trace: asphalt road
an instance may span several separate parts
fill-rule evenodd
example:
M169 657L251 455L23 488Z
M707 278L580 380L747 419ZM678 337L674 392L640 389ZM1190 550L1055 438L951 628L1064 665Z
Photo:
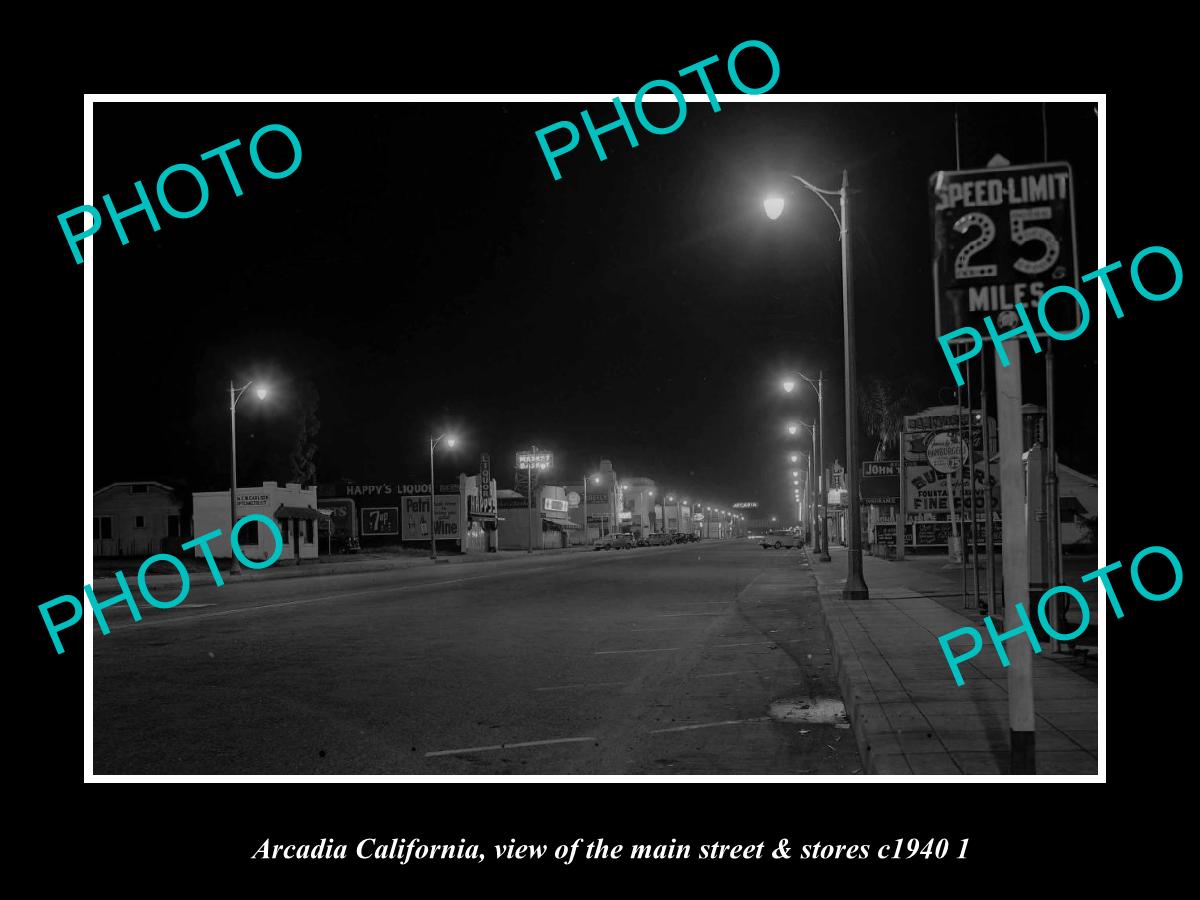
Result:
M853 738L845 723L811 576L802 552L765 550L742 540L563 555L391 571L195 586L184 604L168 611L143 606L144 620L134 624L123 607L110 607L111 635L94 632L94 766L96 774L849 774L862 770Z

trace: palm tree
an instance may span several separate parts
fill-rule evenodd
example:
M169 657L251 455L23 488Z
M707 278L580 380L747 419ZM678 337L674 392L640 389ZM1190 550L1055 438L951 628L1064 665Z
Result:
M876 441L875 460L887 459L890 448L898 444L905 416L921 408L919 397L923 392L924 380L920 378L903 380L901 388L897 389L894 381L879 377L868 377L863 381L858 398L861 424Z

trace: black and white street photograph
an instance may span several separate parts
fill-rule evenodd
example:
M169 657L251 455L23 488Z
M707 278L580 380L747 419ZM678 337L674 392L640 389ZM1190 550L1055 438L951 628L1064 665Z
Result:
M779 60L754 42L703 71L644 72L648 89L609 100L514 96L118 98L93 104L92 199L60 217L62 263L91 271L91 579L87 590L42 607L47 647L90 655L92 770L98 776L773 776L827 778L1101 775L1101 616L1114 620L1105 577L1132 606L1131 563L1100 578L1101 462L1099 319L1121 330L1097 270L1101 214L1101 102L1091 95L809 99L770 90ZM1127 310L1170 293L1178 259L1148 238L1147 252L1105 275ZM1134 563L1144 597L1172 590L1170 551Z

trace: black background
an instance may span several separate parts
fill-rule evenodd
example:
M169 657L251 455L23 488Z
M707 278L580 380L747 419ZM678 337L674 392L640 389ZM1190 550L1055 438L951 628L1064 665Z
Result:
M24 150L42 169L20 221L34 234L28 296L10 299L22 316L10 371L13 432L29 435L16 479L37 487L30 528L15 532L19 590L13 600L28 643L15 686L27 713L10 742L9 778L32 794L19 820L45 860L114 886L118 879L157 891L181 885L277 885L285 874L308 886L348 885L354 862L262 866L247 859L266 836L275 841L419 836L424 840L560 842L603 835L612 842L685 841L886 843L903 836L971 838L970 883L963 864L761 864L562 867L545 862L516 869L521 878L580 884L702 875L704 885L752 886L780 869L789 890L817 884L967 885L1028 886L1086 882L1145 853L1148 866L1172 853L1164 803L1187 772L1186 722L1186 589L1162 604L1143 600L1118 576L1126 617L1107 620L1107 781L1104 791L1064 784L985 786L954 784L483 784L82 785L82 639L73 631L63 657L54 656L35 606L46 598L79 591L78 546L70 537L80 453L77 419L79 333L67 326L81 306L82 273L64 253L55 214L79 202L81 95L61 71L30 102ZM1173 103L1169 37L1146 43L1132 30L1113 33L1040 13L1036 36L1021 30L1024 40L932 14L904 22L863 21L847 32L835 17L797 29L711 27L694 35L632 26L602 35L558 25L554 15L539 23L546 32L522 39L474 37L447 27L389 32L368 43L361 24L327 27L317 43L250 38L247 28L204 44L193 37L161 60L91 73L86 88L105 91L314 90L464 91L485 83L490 90L628 92L666 70L663 62L723 53L748 36L764 40L779 52L784 72L774 91L1107 90L1108 260L1128 260L1148 244L1170 246L1184 263L1182 194L1163 185L1190 178L1182 113ZM1164 544L1185 560L1184 498L1170 488L1172 458L1184 455L1190 381L1181 377L1188 331L1183 292L1158 305L1130 296L1124 320L1108 319L1108 504L1101 517L1110 560L1128 561L1144 546ZM451 889L466 880L499 886L500 864L427 869L384 862L369 870L394 890L430 876ZM124 422L96 420L96 442L119 438ZM137 347L96 345L96 367ZM1120 61L1095 49L1115 39ZM1104 71L1088 69L1088 60L1105 58ZM1153 52L1155 66L1130 58Z

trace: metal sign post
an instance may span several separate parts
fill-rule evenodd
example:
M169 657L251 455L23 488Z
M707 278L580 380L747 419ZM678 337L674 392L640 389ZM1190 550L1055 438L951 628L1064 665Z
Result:
M524 468L527 473L527 491L529 526L529 541L528 552L532 554L534 541L533 516L533 506L532 502L533 492L532 472L536 469L541 470L551 467L553 463L553 454L549 451L540 450L535 446L529 450L516 452L516 463L518 469Z

